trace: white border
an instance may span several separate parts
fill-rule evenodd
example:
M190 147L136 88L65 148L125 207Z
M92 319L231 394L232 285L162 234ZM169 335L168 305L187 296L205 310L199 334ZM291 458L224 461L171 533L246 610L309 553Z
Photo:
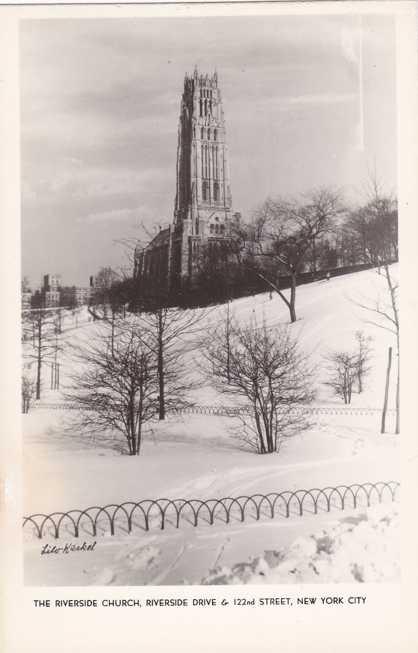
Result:
M1 481L4 492L0 499L2 530L0 628L4 640L0 646L5 652L124 651L216 652L227 651L269 652L318 651L322 653L416 651L418 646L415 591L418 586L415 516L416 512L418 447L416 379L417 347L417 235L418 203L415 188L417 178L417 99L416 2L294 3L280 2L249 4L132 5L0 7L0 205L1 235L0 272L2 317L0 345L1 379ZM353 13L397 14L399 165L402 351L402 401L403 585L340 585L240 587L108 588L23 588L21 538L21 448L18 362L20 354L19 320L20 254L18 23L23 18L162 16L264 15L275 14L344 14ZM367 605L362 608L235 608L173 608L143 611L136 609L36 609L32 607L32 598L84 598L105 597L234 596L342 595L367 595Z

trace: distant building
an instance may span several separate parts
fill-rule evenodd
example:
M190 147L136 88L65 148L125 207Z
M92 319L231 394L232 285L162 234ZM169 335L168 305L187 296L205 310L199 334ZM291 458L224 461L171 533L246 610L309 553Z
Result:
M43 284L41 290L42 300L42 307L47 308L55 307L60 305L60 291L61 279L60 275L49 273L43 276Z
M42 292L43 302L43 307L46 308L58 307L60 304L60 290L44 290L44 288Z
M217 73L211 76L199 74L196 68L192 76L185 75L181 105L178 135L176 196L173 223L167 229L162 229L146 247L136 247L134 276L142 282L162 285L168 290L179 288L193 281L197 274L203 247L215 247L230 240L232 227L240 218L240 214L233 213L229 174L225 123L222 102Z
M61 276L56 274L49 274L49 273L43 276L43 290L46 291L57 291L61 285Z
M93 288L88 287L65 286L60 289L60 305L64 307L68 307L72 308L86 304L88 304L92 295Z
M28 290L24 291L22 291L21 296L21 306L22 310L30 309L31 307L32 295L32 291Z

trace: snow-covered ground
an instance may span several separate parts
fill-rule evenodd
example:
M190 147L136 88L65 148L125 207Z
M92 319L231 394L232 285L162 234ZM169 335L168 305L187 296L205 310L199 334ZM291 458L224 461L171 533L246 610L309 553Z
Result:
M47 513L144 499L169 498L213 498L399 479L398 436L379 434L380 415L323 414L316 417L310 429L284 442L279 454L260 456L244 449L236 434L237 421L233 418L197 415L169 417L166 422L149 425L140 457L124 456L112 440L88 440L71 427L71 411L36 409L23 416L25 477L24 514ZM314 560L320 582L348 580L350 572L355 580L392 580L397 576L395 536L397 517L392 503L371 514L367 519L359 517L364 511L323 513L288 519L281 518L208 526L133 532L129 535L99 536L93 551L40 555L46 540L26 542L25 575L27 584L54 585L114 584L119 585L218 582L254 582L245 564L250 558L259 560L264 572L263 582L291 582L297 577L289 572L286 561L295 559L293 546L300 546L302 552L296 560L298 582L314 582L316 573L308 564ZM317 371L318 389L316 404L338 407L345 406L323 383L327 375L321 358L331 349L344 349L354 342L354 332L360 328L374 339L372 369L361 395L354 395L352 406L378 408L382 401L387 350L394 337L385 330L366 323L371 318L357 303L372 304L378 295L385 296L384 280L373 271L366 271L298 287L297 309L299 320L290 328L300 335L301 345L310 352ZM237 320L264 319L271 325L287 321L287 309L279 298L265 294L233 301L232 311ZM198 404L224 404L232 402L206 384L194 391ZM323 529L334 543L333 555L313 550L311 535ZM78 338L92 338L98 325L86 322L81 327L64 331L63 340L73 342ZM376 555L376 573L369 566L363 576L348 571L357 563L360 569L371 550L386 552ZM65 351L61 355L63 386L73 362ZM288 549L284 556L285 566L269 563L278 558L264 552ZM42 401L62 401L60 393L45 389ZM207 320L217 321L226 309L219 307L213 310ZM196 371L199 352L192 352L190 364ZM393 407L394 379L389 402ZM245 567L245 579L236 571Z
M278 550L265 551L263 555L244 562L236 563L232 568L217 566L202 582L206 584L223 584L304 583L360 582L397 581L400 575L399 556L399 514L397 506L378 505L358 514L346 517L307 537L299 536L290 547Z

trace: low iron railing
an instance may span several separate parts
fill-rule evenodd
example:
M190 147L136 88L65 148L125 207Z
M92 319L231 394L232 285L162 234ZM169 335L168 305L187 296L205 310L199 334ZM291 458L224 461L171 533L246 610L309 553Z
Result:
M400 485L397 481L380 482L344 485L319 489L288 491L204 500L198 499L168 499L146 500L107 505L103 507L94 506L83 510L73 510L48 514L33 514L23 518L23 527L38 538L47 537L58 538L63 535L75 537L86 536L96 536L107 532L114 535L117 530L130 534L135 527L147 531L154 527L164 530L168 524L178 529L181 523L196 527L200 524L213 525L216 521L228 524L232 521L244 522L247 517L258 520L262 517L268 517L272 519L276 516L290 517L307 513L329 512L333 509L345 510L350 508L369 507L374 503L380 503L387 499L394 501L397 497Z
M192 405L175 408L167 408L167 414L178 415L189 415L193 414L235 417L242 415L252 414L252 408L240 407L233 407L222 405ZM339 415L355 415L372 416L380 414L383 410L380 408L367 408L343 406L295 406L283 408L284 411L310 415L332 414ZM39 402L32 404L32 407L38 409L69 410L88 410L88 408L80 406L76 404L60 402L54 403ZM392 408L387 411L393 413Z

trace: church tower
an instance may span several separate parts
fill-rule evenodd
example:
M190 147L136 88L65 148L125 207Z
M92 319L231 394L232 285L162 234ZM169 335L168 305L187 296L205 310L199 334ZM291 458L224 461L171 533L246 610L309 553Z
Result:
M224 240L229 237L232 214L232 207L224 115L216 71L212 76L199 74L196 68L192 76L185 75L179 122L176 176L176 193L173 225L171 229L171 240L169 250L169 267L172 286L182 285L185 281L192 280L197 268L201 245Z

